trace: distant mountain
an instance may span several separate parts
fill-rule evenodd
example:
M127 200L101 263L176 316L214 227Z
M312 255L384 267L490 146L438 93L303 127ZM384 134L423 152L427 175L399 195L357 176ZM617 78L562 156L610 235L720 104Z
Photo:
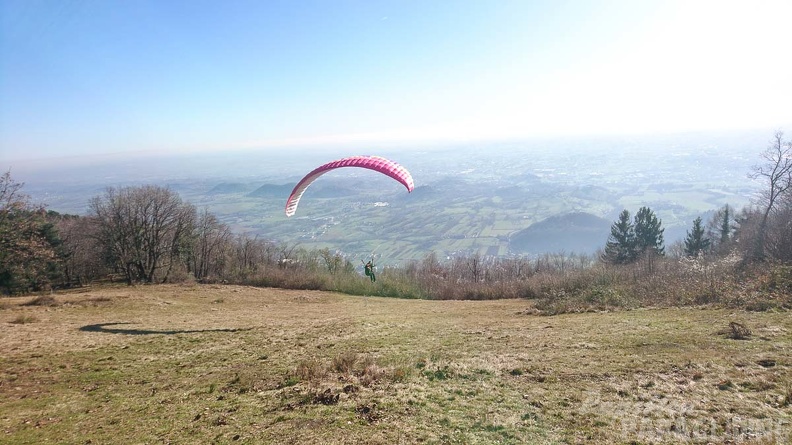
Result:
M361 191L365 191L363 186L358 187L343 185L330 181L329 184L327 181L321 183L317 182L310 185L306 192L306 197L317 198L337 198L350 196L361 195ZM251 197L272 198L287 198L293 190L295 184L285 184L281 185L271 184L265 184L247 195Z
M209 194L229 194L244 193L249 192L252 187L248 184L240 183L220 183L215 186L206 193Z
M573 252L591 254L604 247L610 232L611 221L583 212L576 212L553 216L533 224L527 228L513 234L510 238L510 248L512 252L537 254L544 253Z
M283 198L287 198L291 192L295 185L296 184L284 184L280 185L272 184L265 184L248 194L248 196L253 197Z
M435 197L439 195L440 191L437 186L431 185L422 185L414 188L414 189L409 196L402 196L401 198L406 200L408 199L412 199L414 200L422 198L431 198Z

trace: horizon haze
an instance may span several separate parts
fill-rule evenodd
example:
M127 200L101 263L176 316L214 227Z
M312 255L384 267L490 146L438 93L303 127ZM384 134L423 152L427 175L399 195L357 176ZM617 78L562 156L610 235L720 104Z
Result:
M156 156L105 155L71 165L54 160L23 163L11 171L33 200L61 213L86 214L90 198L104 194L106 188L151 184L170 188L199 210L207 209L238 234L246 234L306 248L327 248L354 258L374 252L382 264L397 264L435 252L445 257L475 253L498 257L562 252L592 254L606 243L610 225L624 208L634 213L644 205L653 209L665 226L667 246L682 239L695 217L707 218L726 203L739 210L750 203L761 185L747 176L767 142L770 132L758 131L649 136L549 139L422 146L412 146L410 150L385 149L362 153L320 150L293 152L246 151L233 153L163 154ZM288 219L283 211L288 194L300 178L320 164L352 154L376 154L393 159L410 170L417 188L409 194L393 180L364 169L343 169L326 174L306 191L296 215Z

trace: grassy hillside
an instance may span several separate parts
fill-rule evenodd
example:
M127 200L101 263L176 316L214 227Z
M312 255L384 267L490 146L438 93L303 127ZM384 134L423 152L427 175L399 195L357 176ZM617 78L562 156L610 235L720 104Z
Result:
M0 299L0 442L11 444L46 443L429 443L788 443L792 429L792 319L785 313L691 308L537 316L528 300L466 301L433 301L353 297L335 293L228 286L157 286L101 288L56 294L51 298L18 297Z

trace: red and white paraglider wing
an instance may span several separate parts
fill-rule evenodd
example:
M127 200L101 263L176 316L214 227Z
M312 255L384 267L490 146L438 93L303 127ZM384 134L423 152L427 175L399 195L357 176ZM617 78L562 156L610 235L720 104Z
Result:
M376 156L354 156L330 162L314 169L298 182L288 199L285 207L286 215L289 217L295 214L300 199L303 194L310 184L323 174L335 169L345 167L357 167L370 169L386 175L394 179L404 185L410 193L414 188L414 183L411 174L402 166L390 160Z

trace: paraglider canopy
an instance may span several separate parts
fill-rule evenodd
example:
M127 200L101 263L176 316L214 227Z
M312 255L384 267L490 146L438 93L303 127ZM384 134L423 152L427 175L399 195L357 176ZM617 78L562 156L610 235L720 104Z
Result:
M287 201L285 209L287 217L289 217L295 214L297 206L302 195L311 183L326 172L343 167L357 167L370 169L386 175L394 179L404 185L410 193L414 188L414 183L411 174L402 166L393 161L377 156L354 156L330 162L320 166L313 170L300 180L293 190Z

